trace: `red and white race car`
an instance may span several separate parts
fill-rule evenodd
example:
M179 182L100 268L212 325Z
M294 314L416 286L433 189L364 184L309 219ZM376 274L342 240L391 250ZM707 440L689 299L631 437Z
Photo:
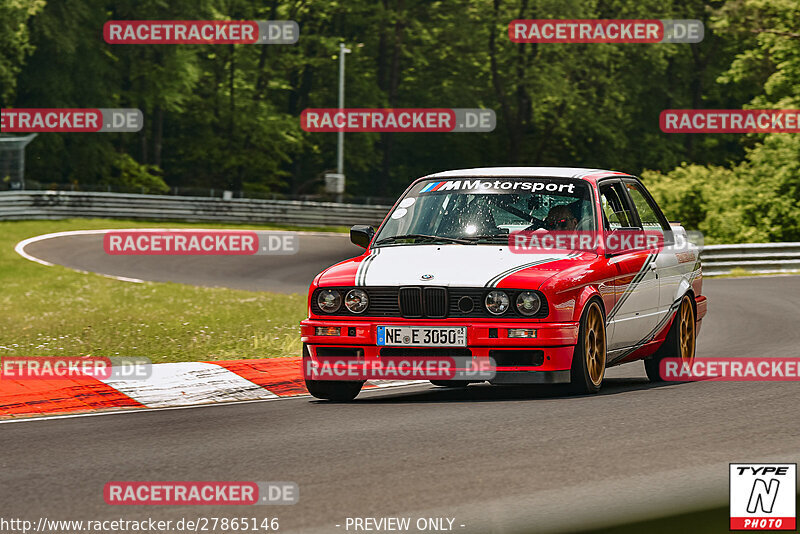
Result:
M677 357L689 364L694 357L696 337L706 308L698 246L690 242L680 224L670 224L638 178L620 172L573 168L514 167L469 169L436 173L413 182L376 232L368 226L353 226L350 239L367 250L360 256L334 265L316 276L309 290L308 319L301 322L305 383L313 397L351 401L373 375L337 371L325 363L344 359L374 370L383 362L403 358L418 360L458 358L493 362L488 375L457 373L428 376L434 384L461 388L474 380L500 384L568 383L578 392L598 392L607 367L643 359L649 379L660 380L659 366L664 357Z

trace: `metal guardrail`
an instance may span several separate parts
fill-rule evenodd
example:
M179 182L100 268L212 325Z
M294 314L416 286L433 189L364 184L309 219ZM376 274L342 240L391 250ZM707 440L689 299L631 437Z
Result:
M57 219L81 217L90 218L143 219L195 222L270 223L306 226L349 226L355 224L379 225L392 206L364 205L306 201L243 199L224 200L219 198L89 192L49 191L10 191L0 193L0 220Z
M25 182L27 188L4 188L0 181L0 191L14 191L18 192L33 191L58 191L115 193L146 195L159 195L193 197L222 198L242 198L268 200L293 200L317 202L334 202L334 194L326 193L288 194L273 192L269 193L251 190L229 190L222 188L210 188L186 186L171 186L167 192L149 192L145 187L126 186L115 184L101 184L49 183L28 179ZM347 195L346 203L362 205L391 205L395 202L395 197L357 196ZM0 160L2 155L3 144L0 142ZM1 169L0 176L3 176Z
M791 243L739 244L709 245L704 247L701 256L704 274L711 275L729 274L735 270L742 270L753 273L775 273L800 271L800 243Z

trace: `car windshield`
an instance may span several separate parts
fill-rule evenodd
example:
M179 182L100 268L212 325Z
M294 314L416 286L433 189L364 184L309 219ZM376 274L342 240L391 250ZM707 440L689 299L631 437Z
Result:
M485 244L507 244L509 233L525 230L594 231L595 225L590 189L584 181L573 179L545 178L519 178L471 177L458 180L430 180L417 183L399 202L374 241L374 246L452 243L468 245Z

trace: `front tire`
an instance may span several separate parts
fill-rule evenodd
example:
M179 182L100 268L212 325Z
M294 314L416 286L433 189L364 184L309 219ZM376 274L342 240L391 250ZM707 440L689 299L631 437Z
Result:
M361 390L364 383L363 381L336 381L313 380L305 378L305 384L306 388L311 395L319 399L344 402L350 401L354 400ZM307 364L310 359L310 353L306 344L304 343L302 349L302 355L303 373L306 374Z
M307 380L306 378L305 383L306 387L311 395L319 399L344 402L351 401L355 399L362 389L363 382L339 381L327 381Z
M696 341L696 323L693 303L690 296L685 295L682 299L670 329L663 343L651 357L644 360L646 374L651 382L659 382L664 381L660 374L660 366L663 359L668 357L681 359L683 368L690 369L695 357Z
M575 393L596 393L600 390L605 372L607 351L606 338L605 319L601 308L597 300L591 300L584 311L580 323L578 341L574 351L570 375L570 389Z

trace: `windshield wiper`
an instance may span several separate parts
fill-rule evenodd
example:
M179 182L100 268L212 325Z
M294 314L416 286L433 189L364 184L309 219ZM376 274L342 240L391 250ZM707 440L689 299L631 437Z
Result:
M468 244L476 244L472 241L455 238L422 234L403 234L401 235L391 236L378 240L374 245L379 245L405 239L423 239L431 241L444 241L449 243Z
M503 242L507 243L509 238L509 234L488 234L486 235L481 235L469 236L468 240L469 238L474 243L481 240L494 241L499 240Z

